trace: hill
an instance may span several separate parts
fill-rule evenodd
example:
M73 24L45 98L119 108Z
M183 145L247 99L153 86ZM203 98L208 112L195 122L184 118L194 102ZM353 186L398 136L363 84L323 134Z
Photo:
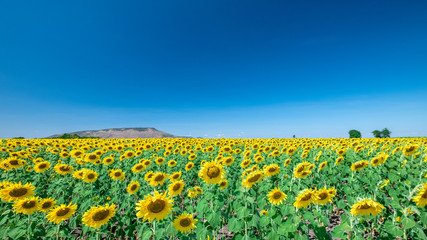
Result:
M154 128L109 128L111 129L94 130L90 130L73 132L67 133L72 135L76 134L81 137L88 137L111 138L175 138L179 137L162 131L160 131ZM56 138L64 134L56 134L48 137L46 138Z

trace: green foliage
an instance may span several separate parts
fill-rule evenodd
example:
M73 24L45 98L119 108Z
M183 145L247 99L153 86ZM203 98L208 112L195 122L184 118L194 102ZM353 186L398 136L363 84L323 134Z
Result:
M376 130L375 130L371 133L375 136L373 137L380 138L386 138L390 137L391 133L391 131L390 131L386 128L385 127L382 131Z
M350 130L349 133L349 138L361 138L361 134L360 131L353 129L354 130Z
M100 138L98 137L82 137L76 134L70 134L66 133L56 138L61 139L78 139L93 138Z

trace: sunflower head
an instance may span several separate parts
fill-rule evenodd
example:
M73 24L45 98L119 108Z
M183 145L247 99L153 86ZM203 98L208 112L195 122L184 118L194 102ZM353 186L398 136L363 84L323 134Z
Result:
M364 216L367 215L371 215L375 216L379 214L385 207L381 204L370 199L364 199L354 204L351 208L350 213L355 216L360 215Z
M45 198L40 200L39 208L38 210L42 212L46 212L50 210L52 208L53 208L57 201L55 199L51 198Z
M314 192L310 189L306 189L303 191L297 196L293 205L298 208L304 208L310 205L313 201L314 196Z
M225 173L223 169L223 166L219 164L215 161L209 161L211 162L206 162L202 167L199 172L199 177L203 179L206 183L211 184L218 184L224 176Z
M14 201L27 198L33 196L34 194L35 187L30 183L23 185L20 183L15 183L9 185L0 191L0 197L2 200L10 202L10 201Z
M195 223L199 220L193 218L192 214L187 214L183 213L175 219L174 220L173 224L174 228L182 233L188 233L192 231L192 229L196 228Z
M69 218L75 213L77 209L77 205L71 203L68 205L62 204L59 206L57 206L47 213L46 217L48 221L57 224Z
M42 161L35 164L34 169L35 172L39 173L43 172L47 170L51 167L51 164L49 162L45 161Z
M139 190L140 184L138 181L133 181L127 186L126 190L129 194L133 194L137 192Z
M279 189L281 188L275 188L267 194L269 202L275 205L279 205L281 204L284 199L285 201L287 197L288 196Z
M185 169L187 171L191 170L194 166L194 163L192 162L190 162L186 164Z
M171 196L175 196L181 194L181 193L183 190L185 185L183 180L178 180L180 181L176 181L169 185L168 190L168 191Z
M21 213L25 214L30 215L37 211L39 207L40 203L39 204L39 199L35 197L30 197L32 198L20 199L16 201L15 202L13 206L14 208L14 212Z
M138 218L142 218L150 222L155 219L158 221L160 221L167 217L166 216L170 214L173 205L172 201L170 197L166 197L166 193L162 194L156 191L154 195L146 195L145 198L136 204L137 216Z
M82 220L85 225L90 227L97 228L105 224L114 216L117 209L115 204L108 205L107 203L105 206L92 207L87 211L84 214Z

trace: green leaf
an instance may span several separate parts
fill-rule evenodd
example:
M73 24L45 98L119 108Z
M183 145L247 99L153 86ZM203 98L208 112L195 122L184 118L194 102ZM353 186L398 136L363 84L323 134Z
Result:
M335 227L333 231L332 232L332 236L335 238L346 238L347 234L345 231L350 231L352 230L350 225L346 222L343 222L343 223Z
M403 234L403 230L402 230L396 226L389 220L387 220L384 224L385 231L390 234L394 236L402 236Z
M288 232L295 232L297 230L297 226L299 225L295 224L294 223L292 219L288 219L287 221L286 219L286 222L282 224L280 228L283 228L283 231Z
M143 233L142 235L142 239L149 239L152 235L152 231L150 229L146 229Z
M228 225L228 229L232 232L237 232L241 231L244 225L244 222L236 218L233 218L229 220Z
M427 225L427 213L421 213L420 218L421 222L425 225Z
M243 207L237 211L237 217L240 219L246 218L249 214L249 210L245 207Z
M415 226L416 225L415 221L410 218L405 217L405 218L402 219L402 223L405 229L409 229Z
M265 216L261 216L260 221L260 225L263 226L268 226L266 225L270 224L270 218L269 218Z

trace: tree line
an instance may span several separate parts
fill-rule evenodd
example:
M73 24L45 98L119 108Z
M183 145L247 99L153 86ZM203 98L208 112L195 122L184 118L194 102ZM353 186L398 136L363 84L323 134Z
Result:
M390 137L391 133L392 132L387 129L388 128L384 128L382 131L378 130L371 131L375 138L385 138ZM349 131L349 137L352 138L361 138L362 136L360 131L353 129Z

